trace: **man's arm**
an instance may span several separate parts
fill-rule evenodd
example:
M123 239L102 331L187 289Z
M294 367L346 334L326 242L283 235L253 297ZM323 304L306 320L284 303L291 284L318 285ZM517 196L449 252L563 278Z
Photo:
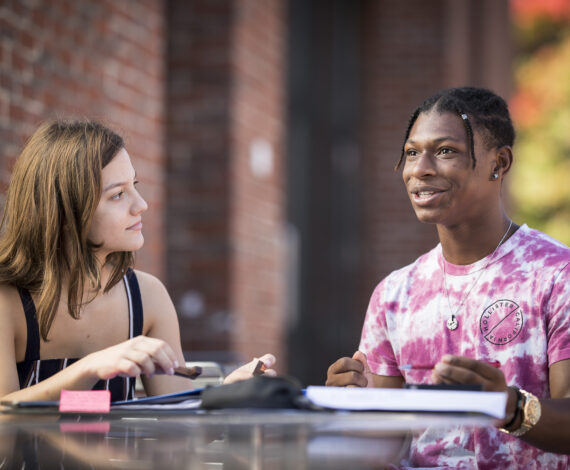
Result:
M520 438L532 445L547 451L562 453L570 453L570 360L562 360L551 365L549 373L549 381L552 398L541 400L541 415L538 423ZM498 427L505 425L515 414L517 397L513 389L507 388L504 376L500 370L481 362L468 358L456 356L444 356L434 369L434 378L436 382L452 384L462 383L482 385L485 391L508 391L509 395L506 410L506 419L501 422L497 423ZM509 428L511 430L517 429L522 421L521 413Z
M561 453L570 453L570 359L552 363L549 372L549 378L551 394L551 399L541 400L541 416L537 424L520 438L537 447L547 451Z

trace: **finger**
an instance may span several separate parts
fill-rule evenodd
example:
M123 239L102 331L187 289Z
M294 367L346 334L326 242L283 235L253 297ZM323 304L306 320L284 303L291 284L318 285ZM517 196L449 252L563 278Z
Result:
M265 375L265 372L276 362L276 358L271 354L265 354L260 358L254 357L252 361L243 366L242 367L248 370L250 374L254 376Z
M327 386L350 387L348 386L366 387L369 381L360 373L351 371L343 373L331 375L327 376L327 379L325 385Z
M360 351L356 351L352 357L355 361L356 360L362 364L363 365L363 369L362 374L367 374L371 373L370 369L368 364L366 355L362 352Z
M161 348L152 353L151 358L155 366L157 373L162 373L170 375L174 375L174 368L179 366L178 362L173 352ZM164 346L170 349L168 345L167 346L165 342Z
M493 367L483 363L475 366L471 369L458 365L452 365L443 361L435 365L432 375L435 383L454 384L462 384L481 385L485 391L503 391L506 387L504 376L501 371ZM474 366L471 362L467 364ZM467 363L461 362L465 365ZM486 370L488 368L493 370Z
M113 373L107 374L100 379L111 379L117 376L126 377L135 377L143 373L137 363L130 360L126 358L120 358L118 362L117 361L117 366Z
M145 358L144 365L145 374L150 375L157 373L164 373L170 375L174 375L174 368L179 366L176 355L168 343L156 338L150 338L140 336L134 347L135 349L147 355L152 364L151 367Z
M497 378L497 376L501 375L497 368L485 362L462 356L444 355L441 360L441 362L462 368L470 370L482 377L492 380Z
M259 360L261 360L264 364L267 369L268 369L272 368L275 364L276 363L276 359L274 355L273 354L267 353L260 357Z
M348 357L344 357L339 359L328 368L327 374L330 375L339 374L352 371L360 373L364 373L364 365L361 361Z
M145 351L134 349L126 352L124 356L125 359L129 360L133 363L140 369L140 373L149 376L153 376L157 369L154 361L152 357Z

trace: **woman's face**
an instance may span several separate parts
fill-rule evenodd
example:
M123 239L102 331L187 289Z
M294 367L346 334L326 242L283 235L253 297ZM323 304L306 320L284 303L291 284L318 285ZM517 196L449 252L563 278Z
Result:
M411 203L418 219L423 222L440 224L450 226L466 222L474 222L485 216L487 209L498 202L500 185L490 180L490 176L497 164L497 148L487 148L480 133L474 128L474 144L477 163L473 170L466 129L460 117L455 114L447 112L441 113L433 110L419 115L411 130L404 147L405 162L403 172L403 177Z
M139 249L143 246L144 240L142 233L142 213L148 208L147 204L136 189L136 175L127 152L123 147L102 171L102 194L94 215L88 237L91 242L101 245L97 250L97 255L103 259L110 253L122 251L134 251Z

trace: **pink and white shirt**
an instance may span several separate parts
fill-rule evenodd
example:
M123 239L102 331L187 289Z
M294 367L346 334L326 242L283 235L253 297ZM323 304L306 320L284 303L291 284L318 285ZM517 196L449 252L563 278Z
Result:
M430 383L431 370L399 370L400 365L419 363L437 363L444 354L461 355L484 361L499 361L508 385L518 386L542 398L550 397L549 380L549 366L558 361L570 358L570 248L536 230L523 226L492 254L470 265L453 265L444 259L440 244L410 265L392 273L377 286L371 297L364 324L359 349L366 354L372 372L379 375L404 377L406 383ZM544 452L495 428L475 430L457 427L443 431L429 430L414 439L409 461L404 464L416 467L484 468L567 469L569 457ZM457 330L449 331L445 322L453 312L459 323ZM444 293L444 264L449 297Z

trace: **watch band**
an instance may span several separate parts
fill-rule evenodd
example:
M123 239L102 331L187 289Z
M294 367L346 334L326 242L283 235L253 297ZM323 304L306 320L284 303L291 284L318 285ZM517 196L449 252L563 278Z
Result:
M503 430L508 433L510 429L514 424L516 422L519 415L522 411L523 402L524 398L519 388L514 386L509 386L510 389L514 390L516 397L515 408L512 419L509 422L502 426L501 430Z
M541 407L539 399L533 394L522 389L518 389L523 398L523 402L520 409L522 412L522 420L520 426L515 430L501 429L514 436L519 437L528 432L538 421L541 415Z

